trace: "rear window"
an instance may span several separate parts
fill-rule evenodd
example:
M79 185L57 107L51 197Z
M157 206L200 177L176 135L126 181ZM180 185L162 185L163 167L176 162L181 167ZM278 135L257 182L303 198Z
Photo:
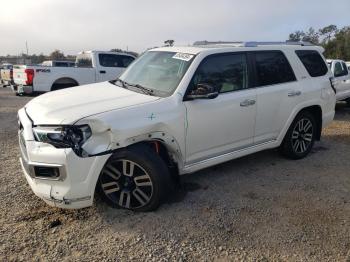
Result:
M76 66L78 67L82 67L87 68L92 67L92 57L90 53L80 53L82 54L78 54L78 56L76 58Z
M101 66L106 67L119 67L126 68L134 59L133 57L124 55L106 54L99 54L99 61Z
M280 51L265 51L261 52L254 52L255 56L256 73L257 81L257 86L264 86L277 84L295 81L296 79L295 75L287 59L284 54Z
M316 51L312 50L299 50L295 51L297 55L305 67L311 77L316 77L323 76L328 73L328 68L320 54Z

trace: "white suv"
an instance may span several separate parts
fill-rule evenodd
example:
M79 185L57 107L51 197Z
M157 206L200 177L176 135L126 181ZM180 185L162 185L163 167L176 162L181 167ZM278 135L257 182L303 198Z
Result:
M52 205L64 208L80 208L92 205L95 192L99 192L104 200L112 206L141 211L154 210L164 198L171 193L174 176L186 174L236 158L263 150L279 147L284 155L293 159L303 158L309 153L315 140L320 140L322 128L334 119L335 97L330 80L332 75L322 55L322 48L310 45L286 43L282 44L249 42L251 43L214 43L203 46L179 47L166 47L150 50L137 59L117 80L51 92L35 98L19 111L19 136L21 152L21 163L27 180L36 195Z

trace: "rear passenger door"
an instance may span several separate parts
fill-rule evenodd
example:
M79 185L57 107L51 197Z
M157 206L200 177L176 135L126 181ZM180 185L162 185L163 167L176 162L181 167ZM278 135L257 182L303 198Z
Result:
M123 55L106 53L101 53L98 55L99 65L99 66L97 70L97 77L99 82L104 81L112 80L118 78L125 69L134 59L133 57L127 55Z
M249 55L255 70L254 86L257 87L257 109L255 131L254 144L259 144L276 140L295 107L300 101L302 95L302 91L293 71L291 66L284 53L280 51L259 51L257 52L250 52Z

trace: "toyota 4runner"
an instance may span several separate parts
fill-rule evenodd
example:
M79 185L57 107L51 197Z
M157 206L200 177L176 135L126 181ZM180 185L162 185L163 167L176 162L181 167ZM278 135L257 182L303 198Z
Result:
M202 46L158 48L148 51L132 63L124 73L116 80L88 85L47 93L33 99L18 112L19 138L21 153L20 161L27 181L36 195L51 205L64 208L82 208L92 205L95 192L99 193L109 205L138 211L152 211L173 191L174 177L206 168L236 158L270 148L279 148L284 155L292 159L300 159L308 155L315 141L320 139L322 128L333 120L335 107L335 96L331 73L322 54L323 48L304 43L206 42Z

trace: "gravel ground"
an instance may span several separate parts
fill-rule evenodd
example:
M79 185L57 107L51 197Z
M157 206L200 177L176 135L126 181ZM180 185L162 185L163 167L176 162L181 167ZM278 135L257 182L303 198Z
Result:
M28 101L31 97L16 97L7 89L0 89L0 261L26 260L49 261L84 261L88 260L119 261L133 260L138 261L320 261L350 261L350 109L341 104L338 105L335 121L328 128L324 129L322 142L316 143L311 155L305 159L297 161L285 160L274 150L259 153L245 157L183 177L181 182L182 188L170 203L162 205L156 212L146 213L138 213L110 208L98 199L93 207L80 210L62 210L50 207L34 195L22 175L18 158L16 111Z

